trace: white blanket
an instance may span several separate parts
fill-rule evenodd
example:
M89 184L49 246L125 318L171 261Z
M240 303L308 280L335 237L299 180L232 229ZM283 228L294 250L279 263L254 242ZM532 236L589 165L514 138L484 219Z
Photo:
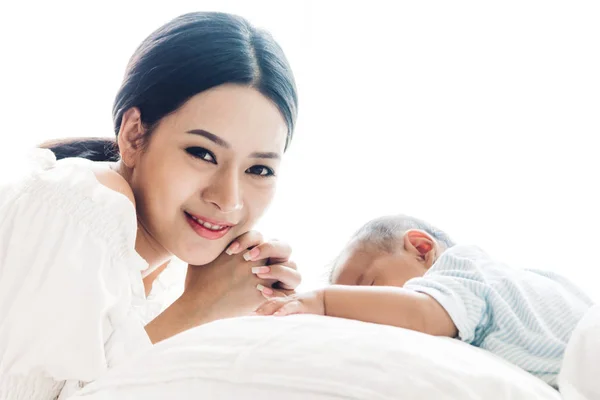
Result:
M559 380L560 391L563 396L564 400L600 400L600 305L596 305L589 310L577 326L571 337L566 350L562 368L559 376Z
M104 377L83 389L73 400L176 399L184 400L219 399L303 400L362 399L368 400L389 399L531 400L536 399L560 400L559 393L537 378L482 350L449 338L438 338L402 329L334 318L304 315L288 317L253 317L222 320L189 331L156 345L152 351L112 370Z

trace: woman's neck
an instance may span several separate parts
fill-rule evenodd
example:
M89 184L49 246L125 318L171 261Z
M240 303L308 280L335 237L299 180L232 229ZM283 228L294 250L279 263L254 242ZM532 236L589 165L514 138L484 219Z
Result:
M135 247L136 252L148 263L148 269L142 274L145 276L153 272L157 268L171 260L172 255L166 251L163 247L159 245L156 241L138 220L138 226Z
M171 259L171 255L154 240L139 221L138 222L135 250L148 264L148 268L142 272L142 278L145 290L146 296L150 294L153 284L156 279L164 270L168 265Z
M143 278L143 282L145 290L146 297L149 295L152 289L153 282L157 279L160 274L165 270L170 262L170 260L159 266L158 266L158 267L148 275L147 275Z
M172 256L152 235L145 227L141 220L138 217L135 247L136 252L147 262L148 268L142 274L144 278L151 276L156 278L168 263ZM131 170L120 161L109 163L110 168L118 173L131 185ZM158 269L159 273L154 273ZM137 212L137 204L136 206L136 214ZM135 190L134 195L135 198Z

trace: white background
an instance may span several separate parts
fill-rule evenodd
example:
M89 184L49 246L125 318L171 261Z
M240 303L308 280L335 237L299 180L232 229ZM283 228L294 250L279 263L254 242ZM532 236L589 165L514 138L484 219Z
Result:
M271 31L284 49L295 71L300 97L299 123L283 171L276 201L260 227L267 235L290 241L306 279L306 289L318 284L328 262L334 257L355 229L372 217L390 213L405 213L426 219L446 231L458 242L476 243L500 259L518 266L550 269L566 275L583 287L596 300L600 299L600 212L598 138L600 127L600 4L596 1L418 1L395 2L377 1L197 1L146 2L2 2L0 9L0 56L1 174L10 175L16 151L52 138L74 136L112 136L111 106L130 55L145 36L171 18L188 11L216 10L236 13Z

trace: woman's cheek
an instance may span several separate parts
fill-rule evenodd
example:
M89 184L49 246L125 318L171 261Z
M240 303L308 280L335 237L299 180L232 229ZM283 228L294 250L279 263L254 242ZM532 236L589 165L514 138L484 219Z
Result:
M255 189L248 203L249 205L249 218L251 218L253 224L257 222L262 216L272 203L274 196L275 192L275 188L271 186L266 188L259 188Z

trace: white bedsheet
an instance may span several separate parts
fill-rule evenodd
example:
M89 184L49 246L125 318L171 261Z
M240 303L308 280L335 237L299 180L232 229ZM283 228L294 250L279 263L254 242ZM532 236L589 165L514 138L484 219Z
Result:
M347 320L307 315L287 317L252 317L223 320L188 331L159 344L150 352L112 370L104 377L84 388L73 400L176 399L275 399L279 400L388 399L532 400L537 399L559 400L559 393L537 378L484 351L450 338L438 338L402 329Z

